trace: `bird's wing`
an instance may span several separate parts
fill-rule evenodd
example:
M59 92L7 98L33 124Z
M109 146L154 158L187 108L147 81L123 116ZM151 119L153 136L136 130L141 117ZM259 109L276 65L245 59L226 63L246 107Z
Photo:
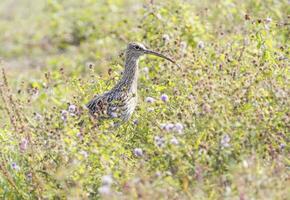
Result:
M123 112L127 109L125 104L133 97L129 97L130 95L126 92L118 92L114 93L106 93L102 95L99 95L93 98L86 106L89 110L91 115L95 116L99 119L110 118L116 118L120 117Z
M96 95L89 103L88 102L86 106L89 110L91 114L96 116L98 117L102 115L105 115L107 111L107 106L108 104L106 95Z

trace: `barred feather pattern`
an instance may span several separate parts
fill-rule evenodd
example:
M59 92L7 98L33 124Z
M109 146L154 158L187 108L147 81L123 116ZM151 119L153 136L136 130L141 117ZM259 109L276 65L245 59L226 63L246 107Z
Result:
M133 51L127 50L126 55L125 65L125 69L122 77L118 83L110 91L103 93L105 94L95 96L90 102L86 105L89 110L90 114L94 117L99 120L114 118L121 119L121 121L127 121L130 117L134 111L137 104L137 91L138 69L138 59L141 55Z
M103 93L105 94L95 96L87 105L91 115L92 115L98 119L117 118L123 121L127 121L130 117L135 109L137 102L137 91L138 69L138 61L140 57L145 54L149 54L157 56L167 60L175 64L176 62L160 53L147 49L144 45L136 43L129 43L126 50L125 69L122 77L118 83L110 91Z

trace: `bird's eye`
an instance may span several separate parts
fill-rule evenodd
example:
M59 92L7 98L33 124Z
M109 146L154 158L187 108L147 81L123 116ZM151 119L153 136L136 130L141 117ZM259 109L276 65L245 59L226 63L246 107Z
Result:
M140 46L135 46L136 51L137 50L141 50Z

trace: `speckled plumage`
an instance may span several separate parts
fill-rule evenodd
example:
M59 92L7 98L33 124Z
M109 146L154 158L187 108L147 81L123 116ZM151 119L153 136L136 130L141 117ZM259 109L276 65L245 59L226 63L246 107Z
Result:
M144 45L136 43L129 43L126 50L125 69L122 77L118 83L109 91L104 93L105 94L95 96L87 105L90 113L93 116L98 120L106 119L111 118L119 119L122 121L127 121L130 117L134 111L137 104L137 93L138 71L138 61L140 57L145 54L152 54L166 59L174 63L174 61L168 58L163 55L145 48Z

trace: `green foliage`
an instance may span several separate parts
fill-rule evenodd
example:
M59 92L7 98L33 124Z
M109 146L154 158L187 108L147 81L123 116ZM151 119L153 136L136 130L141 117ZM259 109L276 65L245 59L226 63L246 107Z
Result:
M289 79L288 64L289 46L287 42L289 35L287 24L287 1L233 1L150 1L116 0L104 1L82 0L22 2L15 6L5 0L0 3L0 43L0 54L5 68L0 79L1 110L0 143L0 199L7 199L182 199L287 199L289 180L289 111ZM175 59L180 67L154 57L148 57L140 60L139 99L138 106L130 121L114 129L110 120L98 125L89 117L84 105L95 95L109 90L118 80L123 69L123 58L121 54L129 41L138 41ZM161 101L162 94L169 96L169 101ZM146 97L152 97L156 100L152 103L146 102Z

